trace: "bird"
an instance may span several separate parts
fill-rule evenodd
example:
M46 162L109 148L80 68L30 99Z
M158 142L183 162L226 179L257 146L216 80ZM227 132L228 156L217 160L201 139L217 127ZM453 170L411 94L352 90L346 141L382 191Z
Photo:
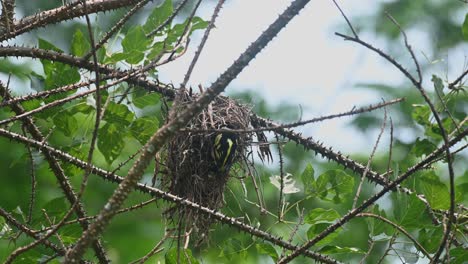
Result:
M225 172L229 171L229 170L232 165L235 155L237 147L237 137L236 133L223 131L215 135L211 152L211 156L214 162L214 171L221 172ZM221 129L227 129L229 128L223 127Z

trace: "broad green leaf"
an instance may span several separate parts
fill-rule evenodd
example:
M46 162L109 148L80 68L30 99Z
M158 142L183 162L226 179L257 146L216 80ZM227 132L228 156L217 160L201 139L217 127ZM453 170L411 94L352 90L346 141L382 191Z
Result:
M10 60L6 59L0 59L0 72L2 72L6 74L11 74L23 80L26 80L32 76L29 76L35 72L31 70L31 65L27 63L23 63L19 64L10 62Z
M178 249L175 247L173 247L166 253L165 258L165 263L168 264L196 264L200 262L192 255L192 253L190 249L184 249L182 248Z
M428 228L424 228L419 231L419 233L418 240L423 247L430 253L435 253L439 247L441 241L444 234L443 232L443 228L441 227L432 227Z
M313 164L308 163L306 167L301 175L301 179L304 186L304 190L306 195L308 195L315 192L316 190L315 182L314 177L314 169L312 165Z
M73 224L69 225L66 225L60 229L60 236L62 240L66 245L70 245L76 242L80 237L82 233L82 229L79 224Z
M57 62L41 59L45 75L45 88L48 90L61 86L75 83L80 80L80 75L77 69L65 64ZM39 38L39 48L44 49L50 50L58 52L63 52L61 50L49 42Z
M165 41L166 41L166 45L170 46L171 47L177 42L184 33L187 24L189 20L187 19L184 23L175 25L170 31ZM193 17L191 23L189 35L190 35L196 30L202 29L207 27L209 23L209 22L205 21L199 17Z
M147 39L142 27L140 26L135 26L130 29L122 41L123 53L125 55L119 55L119 57L125 59L128 63L133 64L137 64L144 59L144 52L146 51L147 47L150 43L150 39ZM115 61L116 58L113 55L111 60Z
M100 151L104 156L107 163L110 164L119 156L124 146L124 137L125 135L122 130L120 126L112 123L107 123L99 130L97 146Z
M423 193L425 197L433 209L440 209L444 210L449 209L450 205L450 197L448 189L446 185L440 181L439 177L433 172L428 172L421 177L419 182Z
M457 247L450 250L450 255L451 259L450 263L453 264L466 264L468 257L468 250L465 249L461 247ZM468 40L468 37L467 38Z
M159 122L158 119L154 118L147 117L143 117L135 120L132 124L130 128L130 131L133 137L139 141L142 145L146 144L146 143L149 139L157 130L159 126Z
M265 242L260 242L255 244L258 253L261 254L265 254L271 257L276 262L278 259L278 254L274 247L270 244Z
M135 106L141 109L142 109L148 106L155 106L159 103L160 99L160 95L156 93L147 93L145 90L145 93L140 95L137 91L134 95L133 93L132 101Z
M154 9L153 10L147 19L143 27L144 31L147 33L149 33L157 28L170 17L173 11L173 7L172 0L165 0L162 4ZM171 24L169 23L168 27Z
M122 130L122 128L127 128L131 123L133 121L135 117L134 113L130 112L127 106L122 104L118 104L114 102L110 102L107 108L103 119L108 122L116 125L121 127L120 130Z
M430 124L429 118L431 113L429 107L426 105L413 105L412 118L419 124L423 126L431 125Z
M417 198L415 194L410 194L412 195L397 196L397 200L394 209L394 215L397 223L406 228L419 228L426 224L430 224L430 219L426 211L426 206L422 201Z
M321 224L317 224L313 225L308 229L307 234L308 239L312 239L326 229L330 224L324 223L319 223ZM328 235L317 243L316 246L321 246L332 245L336 244L336 238L338 237L339 233L342 229L343 228L339 228L332 233Z
M366 217L365 219L368 224L369 231L371 236L374 237L380 236L380 235L384 234L389 236L393 234L393 228L388 224L380 220L373 217ZM387 218L386 212L384 210L380 210L378 204L373 207L372 213L378 215L382 217Z
M317 189L318 195L322 200L331 201L335 203L341 203L346 196L352 193L354 185L354 178L349 175L345 172L341 170L329 170L319 176L316 182Z
M149 60L153 60L154 59L164 51L164 42L156 42L151 48L149 53L148 53L147 57Z
M78 122L76 118L71 114L67 111L62 111L56 115L55 116L53 120L54 125L62 132L63 132L65 136L71 136L77 131L78 127Z
M125 36L122 42L123 51L126 53L134 51L145 51L149 43L149 41L146 37L142 27L140 26L136 26L131 28Z
M77 29L74 34L73 37L71 47L71 51L73 55L81 57L82 56L86 54L91 50L91 46L89 42L85 37L83 33L80 29Z
M468 12L465 16L465 17L462 27L462 34L464 39L467 40L468 40Z
M49 201L43 206L42 207L46 212L48 216L52 221L56 220L59 221L65 214L69 208L68 207L68 203L65 198L66 197L61 197L55 198Z
M338 212L333 209L332 209L315 208L306 215L304 219L304 223L310 224L312 225L326 223L334 223L336 219L340 218L340 216Z
M421 157L429 154L437 148L437 146L427 139L424 139L420 140L419 136L416 140L416 141L413 146L411 151L413 152L416 157Z
M221 251L219 256L221 257L225 257L230 260L235 256L238 256L242 258L245 258L247 251L245 245L239 240L235 238L230 238L223 243L222 247L222 251Z

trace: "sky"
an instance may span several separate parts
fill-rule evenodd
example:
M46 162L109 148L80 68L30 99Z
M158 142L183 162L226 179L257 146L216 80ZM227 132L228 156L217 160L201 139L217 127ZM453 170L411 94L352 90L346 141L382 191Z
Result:
M249 65L226 89L227 94L243 91L250 91L261 95L272 106L286 102L292 105L297 105L298 112L302 110L302 118L307 119L329 114L347 111L353 108L382 101L379 94L354 88L355 83L373 83L398 84L402 82L402 75L376 55L353 43L344 41L333 32L348 32L343 19L333 2L329 0L311 1ZM206 88L247 48L288 5L291 1L277 0L255 0L251 1L233 0L226 2L216 22L216 27L212 32L189 82L193 88L201 84ZM351 119L343 118L309 125L298 130L339 150L346 152L358 151L364 149L369 150L373 145L356 131L352 131L346 126ZM175 84L181 83L201 37L204 32L200 31L191 40L191 46L184 57L159 69L162 81L170 81ZM359 7L347 1L342 1L341 7L351 19L354 15L369 15L375 11L378 1L361 1ZM212 1L210 5L205 6L196 14L209 21L216 1ZM361 35L369 38L378 45L385 43L381 40L365 35ZM353 140L349 140L350 132Z

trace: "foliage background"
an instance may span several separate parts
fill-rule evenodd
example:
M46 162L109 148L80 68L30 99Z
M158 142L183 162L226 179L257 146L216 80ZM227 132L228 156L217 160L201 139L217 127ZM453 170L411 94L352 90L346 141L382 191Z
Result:
M428 58L420 60L431 98L437 98L433 89L440 81L444 86L444 100L454 119L460 122L466 118L468 97L465 91L455 92L447 90L448 76L457 76L466 70L466 59L458 59L454 69L443 59L461 49L466 56L467 45L462 31L463 21L457 20L460 12L466 13L467 4L460 1L418 1L382 2L372 16L357 16L350 18L364 35L373 35L385 43L385 49L404 64L412 63L403 47L401 33L383 14L387 10L408 33L410 39L412 33L422 31L428 32L430 43L421 43ZM225 196L227 206L222 210L225 214L242 218L252 225L287 238L303 210L306 223L300 227L294 239L294 243L304 243L315 228L322 229L337 218L333 217L317 222L310 218L313 210L332 210L342 216L351 208L360 176L348 171L342 171L342 166L327 161L291 142L284 144L284 171L291 173L302 191L285 197L290 207L283 223L277 223L276 216L260 214L259 209L251 203L257 199L251 181L245 181L245 187L237 180L230 181ZM405 102L392 106L389 111L395 130L405 132L395 134L391 167L403 171L439 146L442 140L426 106L414 107L425 103L411 83L403 82L397 86L384 83L368 83L364 80L355 89L371 90L386 99L405 97ZM160 97L154 94L135 94L134 108L111 104L106 125L115 127L101 127L102 137L93 161L95 165L110 170L139 148L159 125L163 123ZM110 257L116 263L128 263L148 253L164 234L165 223L161 216L164 202L158 201L137 210L116 216L102 237ZM376 263L385 252L396 231L381 223L364 218L356 218L351 221L337 234L314 248L344 262L358 262L369 252L365 263ZM281 252L280 248L223 224L214 224L208 246L192 249L194 257L203 263L269 263ZM38 115L37 121L43 131L52 131L49 140L52 144L85 159L93 125L94 113L84 99ZM1 136L0 140L2 177L0 177L0 206L25 222L31 194L31 166L27 148ZM425 209L415 197L395 192L386 196L372 211L386 216L408 230L433 253L436 249L443 232L442 227L432 225ZM8 72L12 74L11 89L19 95L35 89L66 84L76 74L50 64L52 72L46 72L47 62L8 58L1 61L2 81L6 83ZM34 169L37 176L37 192L32 225L38 228L45 223L40 209L45 208L49 215L58 219L65 213L69 205L58 188L53 174L39 152L34 151ZM11 42L31 46L47 47L50 43L66 52L79 53L74 47L83 47L78 32L83 32L86 40L86 23L74 20L34 31ZM429 203L439 209L448 209L448 184L446 164L442 162L432 170L419 172L403 185L434 198ZM255 102L254 111L261 116L284 122L296 121L301 115L293 104L273 105L264 100L264 95L249 92L237 93L233 86L228 94L245 102ZM116 186L92 175L83 199L89 215L98 213ZM382 110L355 116L342 133L343 137L358 136L351 128L359 130L365 138L375 138L383 121ZM278 155L273 164L256 164L267 208L275 214L278 201L278 189L268 182L270 176L279 174ZM325 196L308 191L305 186L317 184L320 175L329 179L338 177L333 170L352 183L340 194ZM457 154L453 164L456 171L457 203L467 205L468 157L466 151ZM396 250L385 260L389 263L428 261L420 260L404 236L398 235L392 246ZM143 23L155 4L151 4L124 26L114 47L108 47L108 54L119 52L119 41L125 47L125 37L140 40L134 26ZM16 1L17 15L28 15L62 5L59 1ZM4 260L17 247L31 241L23 235L15 239L5 232L0 241L0 260ZM98 30L106 30L127 11L119 10L98 16ZM381 146L371 165L375 171L387 170L388 147ZM176 243L169 241L164 244L164 251L148 260L172 263ZM65 243L71 243L81 235L79 225L72 225L59 232ZM38 246L21 257L18 262L29 263L51 253ZM461 245L453 249L452 256L460 255L453 263L460 263L467 254L457 251L467 247L466 228L460 227ZM70 166L65 169L76 189L81 181L82 171ZM149 199L147 195L136 192L124 203L130 206ZM375 193L375 184L365 181L360 201ZM369 153L357 150L350 157L364 164L368 162ZM116 63L130 57L107 57L107 63ZM194 5L189 4L180 15L182 22ZM143 180L150 183L153 167L149 167ZM16 123L8 128L16 133L21 131L21 123ZM2 108L0 114L3 119L12 115L9 110ZM446 118L447 129L454 130L450 119ZM116 154L111 146L117 145L121 147ZM295 263L301 263L307 260L301 256ZM121 171L121 175L130 168L127 164ZM62 84L57 76L67 76ZM122 130L123 136L111 129ZM244 189L248 190L246 198L242 194ZM40 101L33 101L30 105L38 105ZM272 133L269 140L276 141ZM412 47L418 51L418 44ZM87 257L93 257L89 251Z

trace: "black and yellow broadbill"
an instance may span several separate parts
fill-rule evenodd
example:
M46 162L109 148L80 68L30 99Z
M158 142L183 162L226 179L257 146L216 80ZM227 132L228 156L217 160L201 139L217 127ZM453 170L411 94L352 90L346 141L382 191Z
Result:
M211 155L216 166L215 169L216 171L225 172L229 170L232 164L235 154L237 146L237 137L235 133L227 132L223 132L216 135L214 139L214 143Z

